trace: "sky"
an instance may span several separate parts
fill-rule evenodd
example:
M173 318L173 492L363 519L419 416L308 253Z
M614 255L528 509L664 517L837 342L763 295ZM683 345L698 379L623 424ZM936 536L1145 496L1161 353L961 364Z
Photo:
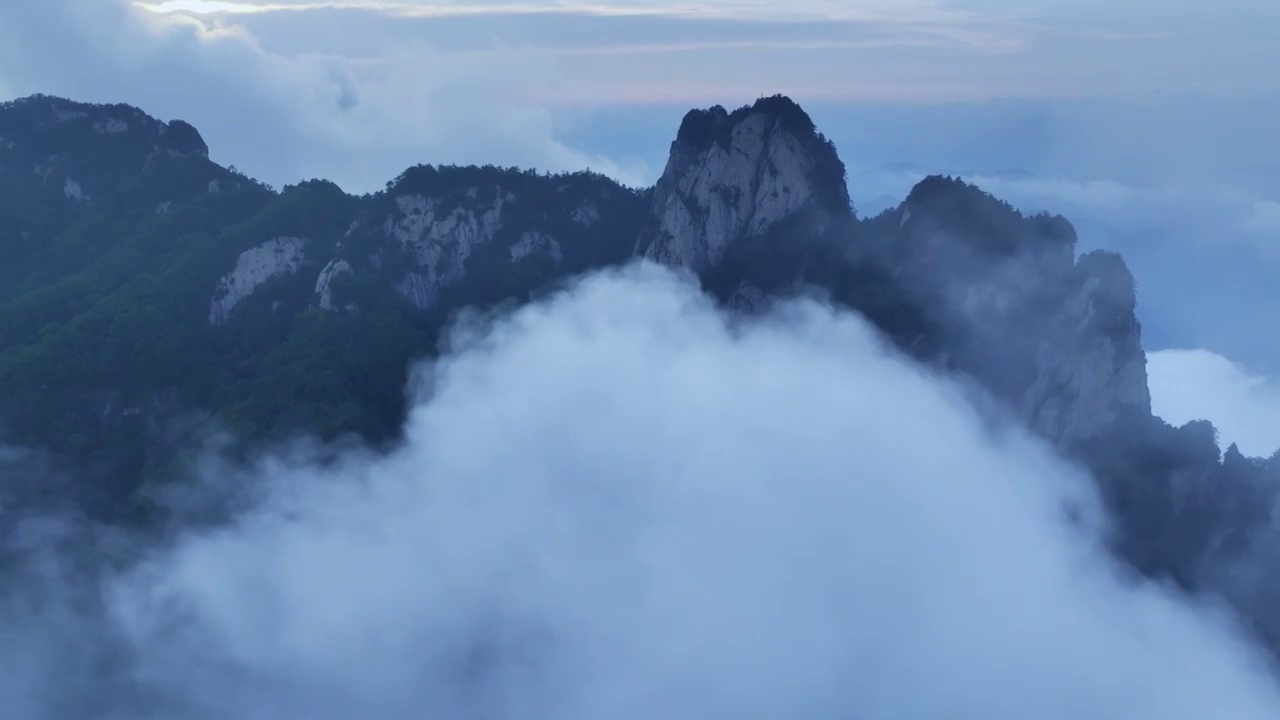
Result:
M1260 0L1177 6L1144 0L1044 0L1028 5L1008 0L800 0L783 4L761 0L444 1L386 0L205 2L200 0L53 0L37 3L7 3L1 14L0 95L39 91L136 104L159 116L187 118L207 135L215 157L277 184L320 175L354 190L376 189L411 161L496 159L557 169L592 164L625 179L648 184L659 174L669 136L685 108L721 103L734 106L780 91L821 109L819 122L857 163L912 161L955 164L978 134L1001 133L978 144L987 163L1063 165L1086 151L1099 166L1124 141L1135 146L1121 164L1137 174L1163 149L1196 156L1195 166L1262 162L1246 143L1270 127L1280 79L1255 69L1277 65L1280 51L1270 40L1280 9ZM598 125L615 123L622 112L645 130L604 141ZM879 157L857 138L888 130L894 135L892 154ZM1209 147L1184 141L1207 130L1220 136ZM1241 112L1210 112L1205 103L1229 103Z
M1280 302L1280 159L1272 129L1280 125L1280 75L1262 70L1280 66L1280 5L1268 0L1225 0L1217 4L1119 0L795 0L786 4L761 0L319 0L145 0L44 0L0 4L0 98L43 92L92 101L132 103L163 119L183 118L200 128L215 159L278 186L314 177L332 179L352 192L374 191L415 163L489 163L556 170L597 169L634 186L652 184L661 171L679 119L689 107L744 104L761 95L785 92L803 103L849 165L853 202L868 213L895 203L926 171L962 174L1024 209L1065 212L1081 231L1081 249L1103 247L1124 252L1137 278L1145 342L1149 350L1205 350L1252 376L1280 374L1280 341L1257 328L1260 309ZM1160 365L1171 356L1153 355L1151 373L1190 372L1186 364ZM1164 383L1164 387L1218 381L1212 373Z
M8 520L0 540L8 571L0 599L0 704L12 720L106 717L193 720L297 718L648 719L833 717L978 720L1270 719L1280 714L1280 688L1262 654L1223 609L1129 577L1103 546L1109 528L1093 483L1038 439L978 415L966 389L903 358L861 318L811 300L787 302L762 318L730 320L686 277L648 263L597 274L511 314L460 325L440 361L421 368L402 446L387 455L355 450L322 456L305 446L281 447L243 466L211 454L197 467L194 487L243 488L228 522L209 527L176 526L162 544L144 543L86 573L84 557L137 543L45 514ZM14 467L0 450L0 492Z

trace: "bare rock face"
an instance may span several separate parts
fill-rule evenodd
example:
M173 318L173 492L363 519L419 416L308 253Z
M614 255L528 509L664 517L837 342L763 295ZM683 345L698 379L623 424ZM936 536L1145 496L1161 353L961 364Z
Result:
M897 275L904 286L928 298L936 314L955 335L950 341L956 367L975 376L1018 411L1032 429L1062 448L1075 448L1113 430L1121 422L1152 417L1132 274L1117 254L1096 252L1075 259L1076 232L1064 218L1044 215L1026 217L974 187L955 179L934 177L921 182L897 211L896 230L892 237Z
M272 278L296 272L302 263L308 240L295 237L277 237L242 253L237 260L235 267L218 281L210 306L209 323L215 325L225 324L231 317L235 307Z
M700 272L720 262L731 244L768 233L774 226L806 208L823 205L832 212L849 213L843 170L830 145L816 133L807 115L788 98L768 98L730 114L722 107L690 112L684 119L663 174L655 188L652 206L653 228L642 236L639 249L646 257L661 263Z
M558 241L553 237L547 234L535 231L522 233L518 241L508 249L511 261L516 262L540 252L549 255L556 264L563 261L564 254Z
M396 285L396 290L418 308L425 310L434 306L442 289L462 279L467 259L477 247L491 241L502 227L503 206L516 200L514 194L499 191L492 201L478 209L455 206L443 206L439 199L416 195L401 195L395 199L398 212L384 221L384 232L401 248L409 252L415 260L415 267L405 274Z
M1048 320L1045 336L1037 348L1035 380L1021 397L1021 408L1033 429L1063 447L1073 447L1111 430L1126 418L1150 418L1152 410L1146 371L1146 358L1142 347L1136 313L1133 277L1118 254L1096 252L1083 256L1075 265L1073 282L1059 310Z
M323 269L317 279L314 291L317 298L317 303L320 308L327 310L335 309L332 283L336 278L352 274L353 270L349 262L344 259L336 259L329 262Z

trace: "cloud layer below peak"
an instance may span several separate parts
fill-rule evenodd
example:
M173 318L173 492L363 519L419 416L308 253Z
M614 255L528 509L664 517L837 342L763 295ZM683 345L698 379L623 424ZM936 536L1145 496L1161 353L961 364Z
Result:
M450 353L426 371L402 447L385 457L356 451L322 462L288 449L263 458L248 474L211 461L205 475L220 487L242 483L260 497L227 525L184 532L122 574L109 571L98 588L35 581L51 574L49 562L32 565L29 584L6 583L0 667L23 670L0 676L0 700L16 720L84 716L84 710L189 719L294 717L689 718L713 716L958 718L1270 718L1280 711L1280 695L1260 657L1225 616L1124 577L1101 546L1106 525L1088 480L1020 430L993 428L966 405L960 389L896 356L861 319L810 301L789 302L759 321L727 320L685 279L650 265L596 275L516 314L458 328ZM103 605L87 612L77 599L97 595Z

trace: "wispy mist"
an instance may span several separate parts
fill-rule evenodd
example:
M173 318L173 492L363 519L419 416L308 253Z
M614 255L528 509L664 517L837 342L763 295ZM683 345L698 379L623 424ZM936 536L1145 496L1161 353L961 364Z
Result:
M1280 702L1269 668L1225 615L1124 575L1101 546L1106 526L1089 480L1016 428L994 428L966 404L963 390L900 358L859 318L812 301L787 303L762 320L727 320L684 279L644 264L597 276L508 316L460 327L449 353L424 371L402 447L386 456L356 451L320 462L289 449L261 459L247 475L210 461L204 482L257 486L262 497L228 524L184 532L117 570L74 562L20 563L3 589L0 701L8 718L599 718L808 717L1008 719L1276 717Z

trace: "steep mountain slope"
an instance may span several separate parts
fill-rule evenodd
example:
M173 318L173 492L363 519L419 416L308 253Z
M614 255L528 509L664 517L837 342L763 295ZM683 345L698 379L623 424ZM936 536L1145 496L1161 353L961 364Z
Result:
M889 268L897 287L919 301L934 337L922 359L972 378L1035 431L1092 470L1117 517L1117 550L1139 570L1190 588L1204 586L1206 567L1228 565L1266 525L1277 488L1264 479L1280 470L1280 459L1245 461L1233 447L1221 459L1215 429L1204 421L1174 429L1152 414L1134 280L1120 256L1099 250L1076 257L1074 228L1061 216L1024 216L975 187L956 180L932 176L919 184L902 204L863 224L862 240L875 262Z
M1119 518L1117 549L1136 569L1192 587L1225 588L1272 639L1280 625L1257 599L1267 584L1226 572L1239 559L1266 553L1280 461L1247 460L1231 447L1223 456L1207 422L1172 429L1151 414L1133 278L1118 255L1098 251L1076 257L1076 232L1062 216L1024 216L973 186L945 177L926 178L901 205L868 219L857 219L849 200L843 163L798 105L783 97L766 98L731 113L720 107L689 112L681 124L663 175L653 189L633 190L591 173L552 175L503 168L411 168L374 195L351 197L329 182L310 181L276 192L209 161L200 135L186 123L157 121L132 108L35 97L0 106L0 398L0 441L52 449L102 472L100 511L114 515L138 497L139 484L166 480L184 436L205 426L177 419L215 417L246 439L270 439L302 430L329 438L352 432L374 442L393 439L402 419L407 365L433 351L440 330L459 309L520 302L577 273L643 257L691 272L729 308L753 313L788 292L817 291L864 313L908 354L972 381L1002 408L1093 470Z

